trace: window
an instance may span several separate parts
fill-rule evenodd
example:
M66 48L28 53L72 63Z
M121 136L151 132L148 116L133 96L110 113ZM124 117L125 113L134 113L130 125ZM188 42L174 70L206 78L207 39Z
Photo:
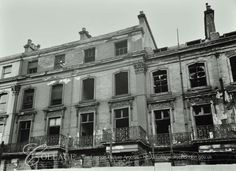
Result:
M3 69L3 76L1 77L6 78L10 77L12 69L12 65L8 65L10 66L4 66Z
M196 126L205 125L213 125L213 121L212 117L211 108L210 104L206 104L206 105L193 106L193 110L195 119Z
M155 119L156 129L156 133L158 134L165 133L169 133L170 119L170 110L168 109L164 109L166 110L155 110L154 113Z
M120 128L129 127L129 108L123 108L121 109L116 109L114 110L115 118L115 124L116 128Z
M4 94L0 94L0 113L3 112L3 113L6 112L6 108L8 95L7 93L2 93Z
M61 55L59 55L55 56L54 67L54 69L58 69L63 68L63 67L65 63L65 55L63 54Z
M63 85L61 84L57 84L52 86L51 101L51 105L57 105L62 104L62 95Z
M236 82L236 57L231 57L230 60L231 69L233 81Z
M206 74L205 67L204 63L195 63L197 64L193 64L188 67L189 69L190 82L191 88L203 86L206 86L207 85Z
M28 62L28 71L27 72L28 74L37 73L38 63L37 59L36 61L32 61Z
M49 120L49 124L48 135L59 135L60 133L61 118L59 117L55 118L50 118Z
M24 143L28 142L30 134L30 131L31 121L21 121L19 127L19 143Z
M81 136L92 136L93 134L94 128L93 124L94 126L94 113L84 113L80 115L81 121Z
M34 94L34 89L28 89L24 91L23 104L22 109L29 109L33 108L33 104Z
M86 63L90 62L95 61L95 48L92 48L84 50L84 62Z
M90 100L94 99L94 79L92 78L88 78L84 80L83 81L83 89L82 96L83 94L82 100Z
M168 88L167 75L167 71L165 70L159 70L155 72L153 72L154 91L154 93L157 93L168 92Z
M127 53L127 40L122 41L117 43L115 43L115 52L116 56L122 55Z
M4 125L0 123L0 145L2 143L3 139L3 135Z
M115 74L115 95L119 95L128 94L128 72L122 72Z

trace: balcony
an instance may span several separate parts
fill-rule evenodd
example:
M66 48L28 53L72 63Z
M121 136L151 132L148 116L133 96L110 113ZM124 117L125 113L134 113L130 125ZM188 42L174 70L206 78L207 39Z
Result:
M66 136L65 136L61 134L59 135L47 135L39 136L31 137L30 139L30 143L36 143L37 145L41 145L45 144L50 147L58 147L65 148L67 142L66 140Z
M210 125L198 126L196 127L196 131L194 140L198 140L196 141L203 140L208 140L206 141L215 140L225 140L230 141L228 140L236 139L236 124L223 124L221 125Z
M17 143L7 144L3 146L3 153L23 153L23 149L25 146L26 145L29 143L27 142L23 143Z
M172 144L173 146L182 145L187 145L191 143L192 138L192 134L189 132L180 132L178 133L173 133L172 132L171 137L169 133L158 134L153 136L152 136L149 138L151 142L152 142L154 146L163 147L169 147L171 145L170 143L172 139Z

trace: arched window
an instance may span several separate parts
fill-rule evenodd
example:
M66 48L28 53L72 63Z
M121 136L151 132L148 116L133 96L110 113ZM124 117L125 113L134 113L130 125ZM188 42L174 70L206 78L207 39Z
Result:
M167 74L167 70L159 70L155 72L153 72L152 76L153 74L154 93L157 93L168 92L168 87Z
M62 98L63 84L57 84L52 86L51 99L51 105L57 105L62 104Z
M188 67L189 71L189 75L190 83L191 88L205 86L207 85L206 72L205 68L205 64L203 63L196 63L194 64L193 64Z
M231 57L230 60L231 70L233 81L236 82L236 57Z
M128 73L127 71L125 72L120 72L116 74L115 75L115 95L119 95L128 94Z

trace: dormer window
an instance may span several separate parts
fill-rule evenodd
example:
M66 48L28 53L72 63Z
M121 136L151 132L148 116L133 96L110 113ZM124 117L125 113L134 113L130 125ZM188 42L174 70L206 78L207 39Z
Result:
M127 54L127 40L126 40L119 42L115 43L115 52L116 56L121 56L119 55Z
M84 50L84 63L92 62L95 61L95 48L92 48Z
M59 55L55 56L54 67L54 69L58 69L63 68L63 67L65 64L65 54L61 54L63 55Z

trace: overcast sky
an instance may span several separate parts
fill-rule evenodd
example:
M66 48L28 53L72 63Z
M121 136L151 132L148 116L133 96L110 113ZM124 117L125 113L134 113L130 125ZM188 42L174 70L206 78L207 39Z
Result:
M179 27L180 43L197 39L204 38L204 17L203 13L205 9L205 3L208 2L215 11L215 22L217 31L221 34L233 31L236 31L236 0L147 0L0 0L0 57L6 56L18 53L22 53L24 51L23 47L29 38L33 40L34 43L39 44L44 48L69 42L79 40L79 36L78 32L85 26L91 35L95 36L111 32L138 24L137 16L140 11L144 11L152 30L158 47L171 46L176 45L176 28Z

